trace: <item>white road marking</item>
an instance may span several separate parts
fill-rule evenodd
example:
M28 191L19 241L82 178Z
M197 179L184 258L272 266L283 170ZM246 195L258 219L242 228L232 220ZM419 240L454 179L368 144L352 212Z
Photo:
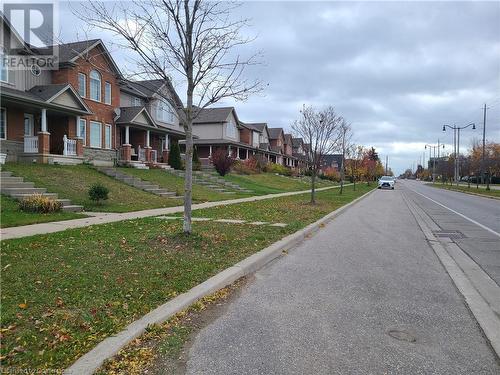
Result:
M418 194L440 206L452 212L469 221L492 233L497 236L500 237L500 233L499 233L492 229L468 217L461 213L454 210L435 200L429 197L410 188L408 189Z

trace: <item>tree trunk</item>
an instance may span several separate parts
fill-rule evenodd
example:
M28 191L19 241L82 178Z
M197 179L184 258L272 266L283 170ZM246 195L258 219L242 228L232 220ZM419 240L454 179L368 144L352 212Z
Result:
M188 89L187 98L187 108L185 129L186 139L185 162L184 198L184 209L183 232L188 234L192 232L191 210L192 200L192 166L193 148L192 125L192 108L193 94L192 90Z
M315 186L316 174L316 170L314 170L312 171L311 180L311 204L315 204Z
M344 150L343 152L341 164L340 182L341 186L340 187L340 196L343 192L344 178Z

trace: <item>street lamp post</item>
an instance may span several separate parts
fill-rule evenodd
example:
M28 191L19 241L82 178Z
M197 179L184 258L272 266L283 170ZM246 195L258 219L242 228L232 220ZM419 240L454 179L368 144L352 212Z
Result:
M438 143L437 145L433 145L427 144L423 147L426 149L429 148L429 163L431 159L431 150L433 150L434 157L433 160L432 174L432 178L433 184L435 181L435 176L436 156L436 151L437 149L437 154L439 159L439 152L441 147L444 148L444 144L440 144L440 142L438 138Z
M472 130L476 130L475 123L471 123L467 125L462 127L459 127L455 125L451 126L452 125L443 125L442 131L445 132L447 127L454 130L454 151L455 155L454 172L454 178L457 185L458 187L459 181L459 161L460 139L460 131L467 128L472 126Z

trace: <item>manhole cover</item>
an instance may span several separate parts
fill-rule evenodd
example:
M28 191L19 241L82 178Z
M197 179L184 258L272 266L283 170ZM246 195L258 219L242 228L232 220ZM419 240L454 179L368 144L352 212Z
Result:
M396 339L401 341L412 342L416 342L416 338L411 334L405 331L399 330L389 330L388 333L388 335Z
M451 239L458 239L465 238L465 236L462 232L455 230L443 230L441 231L435 231L433 232L436 237L447 237Z

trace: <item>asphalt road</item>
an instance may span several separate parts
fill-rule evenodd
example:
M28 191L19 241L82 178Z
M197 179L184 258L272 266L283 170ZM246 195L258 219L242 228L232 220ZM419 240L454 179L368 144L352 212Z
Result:
M500 286L500 200L475 196L463 193L435 188L416 181L406 181L398 183L409 190L413 201L421 207L444 232L457 232L456 236L451 239L478 264L496 283ZM451 209L465 216L465 218L449 210ZM437 202L447 207L440 206ZM416 194L412 191L420 193Z
M288 254L256 273L255 278L227 308L223 314L197 334L190 349L187 370L189 374L491 374L500 374L500 367L474 319L448 275L431 249L403 199L403 184L393 190L377 191L344 213Z
M398 183L403 184L409 188L427 196L452 209L486 226L499 233L500 233L500 200L485 198L463 193L436 188L429 186L422 182L416 181L399 181Z

